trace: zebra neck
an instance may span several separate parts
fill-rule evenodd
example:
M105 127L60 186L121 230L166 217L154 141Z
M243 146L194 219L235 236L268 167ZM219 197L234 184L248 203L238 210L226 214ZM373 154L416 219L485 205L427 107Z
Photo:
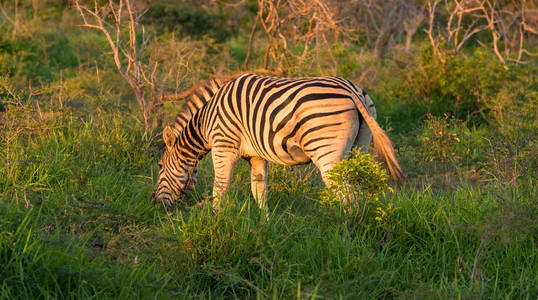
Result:
M203 135L200 129L201 129L199 119L196 113L193 118L187 122L181 134L178 138L179 149L186 158L195 162L196 162L203 158L210 150L207 140Z

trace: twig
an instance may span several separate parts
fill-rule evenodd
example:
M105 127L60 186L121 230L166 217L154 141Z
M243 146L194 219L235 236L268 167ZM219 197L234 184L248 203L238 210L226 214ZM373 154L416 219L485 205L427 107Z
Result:
M249 37L248 48L245 60L243 65L243 69L245 69L248 67L249 59L251 54L253 41L254 35L257 25L257 24L261 18L262 10L262 8L259 8L257 15L252 27L251 32Z

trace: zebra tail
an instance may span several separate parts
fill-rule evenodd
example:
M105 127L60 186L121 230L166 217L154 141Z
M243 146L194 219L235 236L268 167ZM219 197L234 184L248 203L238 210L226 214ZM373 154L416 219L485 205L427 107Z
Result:
M392 143L384 131L377 122L368 112L364 104L355 93L351 92L352 98L358 110L364 118L372 133L376 155L379 160L385 165L393 179L397 183L404 181L404 175L396 159Z

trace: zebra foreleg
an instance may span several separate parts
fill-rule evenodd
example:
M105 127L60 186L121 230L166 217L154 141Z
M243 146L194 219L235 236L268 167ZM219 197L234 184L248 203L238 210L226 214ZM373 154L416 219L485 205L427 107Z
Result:
M230 151L229 148L223 151L218 149L212 148L212 157L214 168L215 177L214 175L213 198L213 206L216 210L220 209L221 199L227 191L233 176L233 170L240 157L237 151Z
M252 193L257 202L259 207L265 212L266 218L268 217L267 198L267 184L268 162L262 158L256 157L252 157L249 161L251 169L251 187Z

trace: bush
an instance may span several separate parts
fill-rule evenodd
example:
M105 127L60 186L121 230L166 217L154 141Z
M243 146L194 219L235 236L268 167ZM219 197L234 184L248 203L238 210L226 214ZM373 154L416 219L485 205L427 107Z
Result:
M38 82L55 80L61 77L60 73L69 68L75 67L78 63L75 49L68 36L60 30L36 28L33 36L29 37L9 36L6 34L0 34L0 73L7 74L13 77L28 79Z
M484 112L483 100L496 95L509 75L500 62L494 58L490 52L483 48L477 48L469 58L459 55L451 55L446 57L443 63L440 58L434 56L432 51L429 47L422 50L420 57L420 67L411 73L413 80L408 83L419 100L419 95L426 96L426 100L432 104L452 113L458 118L465 118L469 115L474 117Z
M464 123L447 114L442 117L438 117L428 114L424 125L421 132L418 136L420 146L420 157L422 161L429 162L437 161L444 165L448 163L460 163L468 157L470 150L467 144L463 143L463 139L467 139L472 134Z
M169 3L165 1L158 1L151 5L144 19L148 23L157 24L161 27L164 25L166 29L174 31L177 30L183 35L187 35L200 38L205 35L211 36L221 42L230 36L230 32L224 28L230 28L225 23L224 16L216 12L207 10L187 3Z
M371 155L360 152L360 149L354 149L341 161L336 164L333 169L328 172L327 179L332 185L323 190L321 196L321 203L330 206L334 205L338 201L342 199L345 205L350 205L350 209L357 208L361 209L354 212L360 214L360 218L359 223L361 223L369 206L375 203L376 206L381 205L379 198L387 189L387 176L386 172L382 167ZM379 207L378 214L383 215L384 210Z
M490 118L490 108L486 103L497 96L505 84L516 79L513 72L505 69L503 65L486 49L478 48L469 56L457 55L448 55L442 60L433 54L430 45L421 47L419 54L403 54L395 58L393 62L383 68L376 84L371 91L377 103L381 102L378 109L380 119L387 115L398 126L394 126L397 133L405 132L414 128L425 114L429 113L436 116L441 116L447 113L461 120L469 120L471 124L487 124Z

